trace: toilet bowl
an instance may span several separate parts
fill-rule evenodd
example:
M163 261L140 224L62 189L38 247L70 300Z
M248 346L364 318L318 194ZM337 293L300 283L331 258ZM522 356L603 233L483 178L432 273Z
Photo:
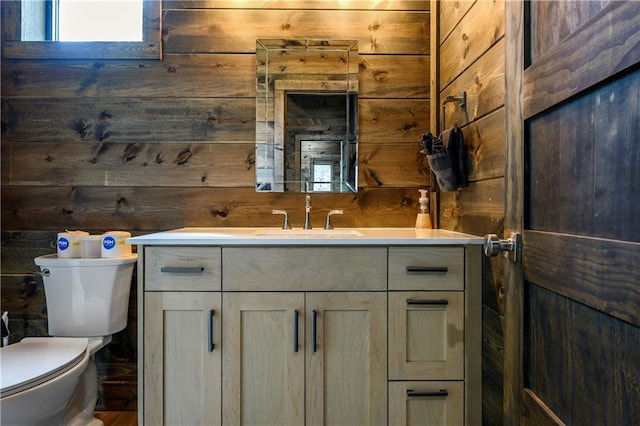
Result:
M48 425L93 426L103 425L101 421L93 417L97 395L98 379L94 354L110 342L112 334L125 328L132 272L137 256L103 259L59 259L56 255L40 256L34 260L42 270L48 312L49 334L56 337L28 337L17 343L0 349L1 384L0 407L0 425L5 426Z

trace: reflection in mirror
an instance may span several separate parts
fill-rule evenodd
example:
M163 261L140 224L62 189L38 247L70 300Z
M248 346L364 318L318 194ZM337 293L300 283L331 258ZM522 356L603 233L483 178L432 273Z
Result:
M256 155L256 191L291 192L357 192L357 156L358 114L357 78L358 72L357 41L349 40L257 40Z

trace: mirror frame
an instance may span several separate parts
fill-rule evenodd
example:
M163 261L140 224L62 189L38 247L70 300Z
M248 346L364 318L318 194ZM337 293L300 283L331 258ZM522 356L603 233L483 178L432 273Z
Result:
M257 53L256 61L256 192L312 192L303 181L285 181L286 151L286 127L287 94L291 93L300 94L322 94L339 95L344 94L346 98L345 125L344 139L354 145L353 166L353 182L331 182L332 192L357 192L358 167L357 158L358 131L357 117L350 117L353 111L357 111L358 73L358 40L329 40L307 39L298 40L276 39L257 39L256 44ZM307 61L301 60L301 69L285 72L287 65L279 66L274 72L269 68L269 57L270 51L282 57L291 51L322 55L327 52L335 52L344 53L345 72L312 72L302 69ZM272 170L282 170L280 174L274 174L268 179L259 176L263 169L267 170L271 167L261 167L262 164L273 164ZM336 140L336 135L330 135L327 140ZM350 105L354 96L355 94L355 106ZM296 169L296 179L301 175ZM317 78L325 74L326 78ZM344 78L336 79L341 74ZM296 151L295 157L300 157Z

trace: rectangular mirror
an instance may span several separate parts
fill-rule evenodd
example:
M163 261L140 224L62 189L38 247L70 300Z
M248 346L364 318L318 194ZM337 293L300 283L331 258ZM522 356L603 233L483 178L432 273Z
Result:
M270 192L357 192L358 96L358 46L356 40L280 39L263 39L256 42L256 190Z

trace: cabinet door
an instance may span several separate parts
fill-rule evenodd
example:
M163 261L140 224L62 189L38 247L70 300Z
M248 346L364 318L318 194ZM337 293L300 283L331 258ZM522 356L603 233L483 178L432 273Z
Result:
M386 361L387 357L386 308L386 292L369 292L363 293L339 292L333 293L307 293L306 307L307 317L307 396L307 425L387 425Z
M228 425L300 425L304 423L304 293L223 293L223 317L223 424Z
M464 292L390 292L389 297L389 380L418 380L423 379L446 380L464 380Z
M220 311L221 301L221 293L207 292L145 292L144 299L144 422L149 425L202 425L221 424L221 351L219 345L221 333Z
M463 422L464 411L463 394L463 382L446 382L417 381L413 382L389 382L389 425L420 426L424 425L435 426L461 426Z

